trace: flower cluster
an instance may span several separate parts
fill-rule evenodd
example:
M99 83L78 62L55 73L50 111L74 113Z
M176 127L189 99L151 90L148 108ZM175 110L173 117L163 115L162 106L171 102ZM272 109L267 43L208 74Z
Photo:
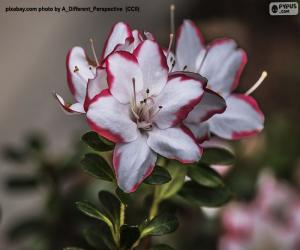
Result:
M55 93L55 96L64 110L71 114L85 114L90 128L101 136L115 144L112 163L119 187L127 192L133 192L145 178L151 174L155 165L158 155L184 163L191 163L199 161L203 152L203 142L209 139L211 134L226 139L238 139L252 135L262 130L264 121L264 117L255 100L247 94L239 94L233 93L239 83L239 79L247 60L245 52L237 48L237 44L231 39L219 39L205 46L204 39L197 27L190 20L185 20L177 32L175 54L171 51L173 35L168 49L162 48L151 33L147 32L142 33L137 30L132 30L127 24L120 22L113 27L107 39L100 57L98 57L91 40L94 60L89 59L82 47L75 47L70 50L67 56L67 79L70 90L76 102L71 105L67 104L61 96Z
M253 201L246 203L239 202L233 203L226 207L222 214L222 220L224 228L224 232L219 245L219 250L275 249L286 250L300 249L300 236L299 232L300 228L300 200L298 194L289 186L275 179L271 173L264 173L260 178L256 197Z

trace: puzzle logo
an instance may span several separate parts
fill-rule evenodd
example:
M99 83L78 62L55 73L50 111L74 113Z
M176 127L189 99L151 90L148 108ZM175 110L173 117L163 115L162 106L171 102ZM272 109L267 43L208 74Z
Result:
M289 15L298 15L298 2L271 2L269 5L269 14L273 16L282 15L286 16Z

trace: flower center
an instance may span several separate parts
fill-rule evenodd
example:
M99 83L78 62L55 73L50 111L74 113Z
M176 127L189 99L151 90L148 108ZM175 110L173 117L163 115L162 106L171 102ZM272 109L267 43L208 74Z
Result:
M147 131L151 130L153 127L153 122L154 118L160 111L163 107L162 106L158 106L156 105L154 100L150 95L150 90L148 89L147 88L141 101L137 101L137 96L135 84L135 80L133 77L132 81L133 85L133 99L130 105L133 117L136 123L138 128L142 130Z

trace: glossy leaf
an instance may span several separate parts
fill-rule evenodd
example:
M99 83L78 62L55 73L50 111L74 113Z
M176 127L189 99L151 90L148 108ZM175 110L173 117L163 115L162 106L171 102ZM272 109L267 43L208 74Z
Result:
M155 166L155 167L152 173L149 177L144 180L144 183L152 185L159 185L167 183L170 181L171 181L172 178L170 174L167 169L159 166Z
M62 250L84 250L86 249L75 247L67 247Z
M130 202L131 198L129 193L126 193L123 191L118 187L117 186L116 192L115 190L117 196L118 196L119 199L122 203L127 205Z
M211 207L218 207L223 205L229 201L232 197L232 194L228 187L225 186L217 188L211 188L205 187L196 183L192 181L188 181L190 182L186 182L180 191L179 194L180 195L189 201L195 203L200 206Z
M120 203L119 199L109 192L107 191L100 191L98 195L100 201L103 205L105 210L105 212L110 218L114 225L119 225L120 213L120 207L121 203Z
M191 179L197 183L206 187L213 187L211 188L220 187L224 185L224 184L221 177L217 172L206 165L204 164L200 164L196 165L190 165L188 169L188 175Z
M84 230L84 236L89 245L97 249L101 249L105 250L108 249L113 250L117 249L117 247L114 242L112 235L108 227L104 223L99 226L93 226L88 228Z
M104 158L97 154L91 153L88 154L87 153L81 163L83 166L83 170L89 174L90 175L96 178L112 182L114 181L114 176L113 172L111 168Z
M211 147L212 148L206 148L204 149L204 153L201 159L202 162L212 165L212 164L217 165L231 165L234 163L235 159L235 158L234 154L230 151L224 148L220 148L216 147L215 148Z
M112 223L108 217L103 214L92 204L86 201L78 201L80 202L76 202L76 205L79 210L83 213L88 216L99 220L104 222L105 223L111 228L113 227Z
M142 227L141 229L141 233L142 237L144 237L150 235L154 236L158 236L171 233L175 231L178 228L179 224L178 220L175 215L167 214L162 214L155 217L150 221L145 223Z
M187 170L187 167L180 163L176 161L170 161L168 165L167 164L167 169L169 172L171 176L172 180L169 182L158 187L157 192L157 199L161 200L170 198L178 192L182 186L184 182Z
M98 135L96 132L91 131L89 132L88 132L82 136L82 141L84 142L93 149L97 151L108 151L113 149L114 148L114 144L113 143L106 140Z
M135 226L123 225L122 224L121 231L121 240L120 238L121 248L124 249L131 249L132 245L138 240L140 236L140 232L139 228Z
M156 245L150 248L149 250L173 250L175 249L170 246L165 244L158 244L160 245Z

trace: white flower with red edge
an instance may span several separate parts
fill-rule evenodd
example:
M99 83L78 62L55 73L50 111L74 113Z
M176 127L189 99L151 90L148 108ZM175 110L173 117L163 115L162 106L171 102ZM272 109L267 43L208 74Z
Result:
M178 30L176 48L176 55L169 53L168 60L168 64L171 71L188 71L198 73L208 79L208 88L222 96L226 101L227 107L225 113L220 111L218 115L211 117L205 125L201 124L201 126L209 126L209 130L218 136L225 139L240 139L257 133L263 129L264 120L264 116L254 98L248 95L242 94L237 94L233 93L239 83L240 76L247 61L246 53L241 49L237 49L237 45L234 40L228 39L218 39L207 45L206 46L202 34L193 22L189 20L185 20ZM205 103L208 98L205 93L203 100Z
M158 154L170 159L175 159L184 163L197 162L203 153L192 134L182 123L189 113L200 101L203 94L203 82L179 73L168 77L168 70L166 58L158 44L154 41L146 40L135 49L132 54L124 51L115 52L108 57L106 61L107 78L109 89L104 90L90 101L87 113L88 122L91 128L105 138L116 143L113 155L113 164L119 186L126 192L133 192L144 179L152 173Z
M67 80L70 91L74 98L75 103L71 105L67 104L59 94L54 93L55 98L58 100L62 108L69 114L81 114L86 112L88 104L93 97L107 87L105 64L105 60L107 56L116 51L127 51L132 52L141 42L145 40L142 35L138 30L132 30L126 23L120 22L113 26L111 31L106 41L100 57L98 58L94 48L93 41L91 41L92 49L94 56L94 61L88 58L84 49L80 47L74 47L68 52L66 61L67 75ZM145 32L146 39L154 39L153 35L149 32Z

